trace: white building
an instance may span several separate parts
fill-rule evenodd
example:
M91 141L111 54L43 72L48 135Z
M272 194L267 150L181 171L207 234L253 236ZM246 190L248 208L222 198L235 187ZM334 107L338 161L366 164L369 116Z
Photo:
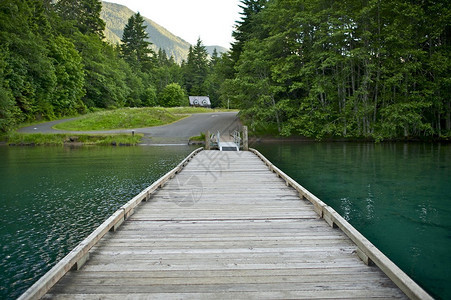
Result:
M189 96L189 98L190 106L205 107L211 107L211 103L209 97L207 96Z

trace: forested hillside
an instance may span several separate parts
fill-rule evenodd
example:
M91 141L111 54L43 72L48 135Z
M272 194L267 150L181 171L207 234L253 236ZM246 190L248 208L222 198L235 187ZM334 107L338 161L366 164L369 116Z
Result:
M176 62L180 63L187 58L190 44L179 37L174 35L164 28L147 18L143 16L144 20L144 24L146 27L146 31L149 37L149 41L153 44L154 51L158 51L159 48L163 49L169 57L173 56ZM113 44L120 43L125 25L126 25L127 21L134 13L133 11L122 5L102 1L102 5L101 18L106 22L105 31L105 35L108 41L109 41Z
M146 106L179 106L188 104L188 95L211 95L213 106L219 105L218 85L225 79L214 75L214 69L219 57L216 51L210 58L200 39L194 47L188 46L187 60L179 64L161 48L154 52L148 33L145 19L139 13L130 15L123 29L122 42L120 46L113 45L105 41L105 23L101 18L102 3L98 0L60 0L55 4L50 0L2 0L0 4L0 132L7 132L24 122L32 122L38 120L49 120L88 112L101 108L135 107Z
M175 61L180 64L184 60L186 61L188 55L190 44L181 38L176 36L164 28L153 21L143 16L147 34L152 45L154 51L161 49L165 51L168 57L173 56ZM123 31L128 19L135 13L125 6L113 3L102 1L102 5L103 5L100 17L105 21L105 36L108 41L113 44L120 43L123 33ZM220 54L228 51L229 50L221 46L206 46L207 51L210 56L213 55L214 48Z
M271 124L283 135L295 134L319 138L326 137L368 137L378 139L404 137L449 136L451 127L451 59L451 2L446 0L431 1L381 0L360 1L306 0L242 0L243 16L234 34L237 40L231 52L234 75L221 87L224 94L238 106L251 125L255 127Z
M283 135L298 135L316 138L368 138L378 140L397 138L449 138L451 134L451 2L443 0L434 1L380 0L361 1L303 0L241 0L242 15L233 34L236 40L230 52L220 55L215 50L210 57L201 40L189 47L186 60L179 64L162 49L154 50L144 16L132 13L122 29L121 46L114 46L105 41L105 23L101 17L102 3L98 0L60 0L56 5L50 0L2 0L0 4L0 130L6 132L23 122L61 117L103 108L186 104L187 95L209 95L213 105L240 109L242 118L253 129Z

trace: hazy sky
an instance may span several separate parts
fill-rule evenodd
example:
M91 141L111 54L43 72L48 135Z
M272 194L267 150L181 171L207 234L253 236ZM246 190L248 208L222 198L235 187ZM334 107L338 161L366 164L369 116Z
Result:
M154 21L176 35L194 45L200 37L204 45L218 45L228 48L233 39L231 35L236 21L240 19L239 12L242 10L239 8L240 0L106 0L112 2L124 5L136 12L138 11L144 16Z

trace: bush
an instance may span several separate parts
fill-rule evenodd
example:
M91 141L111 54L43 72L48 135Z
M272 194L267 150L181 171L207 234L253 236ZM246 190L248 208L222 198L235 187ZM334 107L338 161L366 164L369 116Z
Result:
M166 107L187 106L188 104L188 99L184 91L179 84L175 83L170 83L172 84L167 85L163 90L160 97L160 105Z
M143 105L146 106L151 107L156 106L156 88L152 86L151 86L146 89L145 89L144 93L142 97L143 98L142 101Z

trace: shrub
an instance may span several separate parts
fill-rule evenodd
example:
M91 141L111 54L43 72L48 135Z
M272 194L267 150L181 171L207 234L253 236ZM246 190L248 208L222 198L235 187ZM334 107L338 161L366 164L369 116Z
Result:
M188 100L186 96L184 91L179 84L175 83L170 83L172 84L167 85L163 90L160 97L160 102L161 106L167 107L186 106L188 105Z

